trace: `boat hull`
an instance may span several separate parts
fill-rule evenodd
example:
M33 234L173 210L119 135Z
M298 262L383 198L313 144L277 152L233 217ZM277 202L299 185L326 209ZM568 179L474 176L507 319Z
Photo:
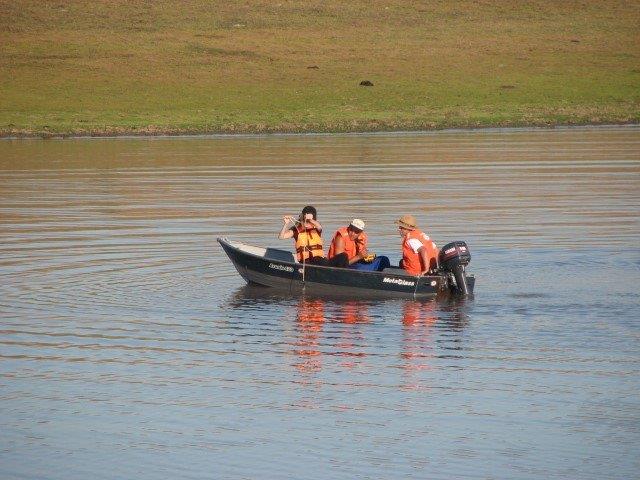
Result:
M368 296L375 296L411 298L432 297L451 293L451 278L447 275L432 275L419 277L410 275L399 269L386 269L381 272L375 272L295 263L292 253L277 249L263 249L232 241L220 237L218 241L238 272L247 282L294 292L303 291L325 295ZM474 276L467 276L471 293L475 282Z

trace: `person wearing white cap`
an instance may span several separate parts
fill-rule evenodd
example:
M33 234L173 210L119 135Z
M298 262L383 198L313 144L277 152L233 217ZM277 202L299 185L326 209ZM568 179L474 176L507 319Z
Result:
M364 232L365 224L363 220L356 218L346 227L342 227L335 232L328 254L328 258L331 259L340 255L345 254L349 265L353 264L360 261L367 256L367 236Z

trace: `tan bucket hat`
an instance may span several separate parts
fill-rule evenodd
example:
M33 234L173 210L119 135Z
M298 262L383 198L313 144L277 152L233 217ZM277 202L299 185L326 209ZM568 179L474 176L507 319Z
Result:
M411 230L417 228L417 224L414 216L410 215L404 215L394 222L395 223L401 227Z

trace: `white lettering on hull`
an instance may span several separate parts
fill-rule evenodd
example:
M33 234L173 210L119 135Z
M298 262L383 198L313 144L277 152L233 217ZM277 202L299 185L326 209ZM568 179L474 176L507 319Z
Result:
M384 277L383 279L383 283L391 283L396 284L402 286L415 286L415 282L410 281L401 279L400 278Z
M282 265L280 265L271 263L267 266L272 269L284 271L288 272L292 272L294 271L293 267Z

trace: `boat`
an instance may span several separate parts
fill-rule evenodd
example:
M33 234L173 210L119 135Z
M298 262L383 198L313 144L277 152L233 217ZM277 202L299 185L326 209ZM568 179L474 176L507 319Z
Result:
M470 261L470 252L465 242L460 241L449 243L442 248L439 259L439 269L433 274L421 276L414 276L399 268L386 268L381 271L366 271L347 268L330 267L297 262L292 252L277 248L259 247L221 237L217 240L243 279L249 284L254 284L275 288L292 293L306 292L319 295L382 296L387 297L416 298L435 297L441 295L472 295L476 278L465 271Z

